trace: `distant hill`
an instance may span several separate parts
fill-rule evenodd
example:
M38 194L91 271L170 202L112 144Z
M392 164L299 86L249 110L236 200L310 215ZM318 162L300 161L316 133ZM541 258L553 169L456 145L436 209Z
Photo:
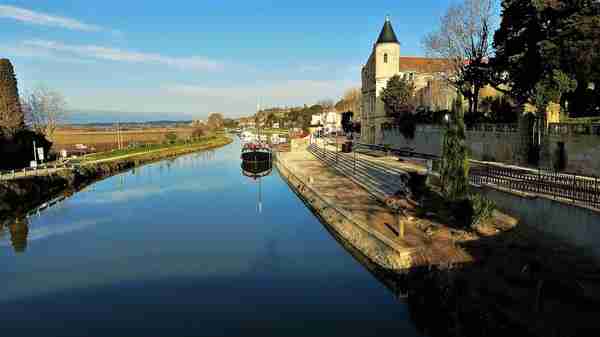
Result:
M185 113L168 113L160 112L156 113L134 112L103 111L97 110L73 110L68 112L68 117L65 124L74 125L111 125L117 122L124 124L144 124L151 123L160 125L178 123L190 123L192 119L192 115ZM199 118L203 118L205 116L198 116Z

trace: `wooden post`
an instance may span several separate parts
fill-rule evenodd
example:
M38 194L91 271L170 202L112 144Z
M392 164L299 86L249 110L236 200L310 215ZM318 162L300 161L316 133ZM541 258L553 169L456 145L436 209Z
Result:
M404 238L405 234L405 226L404 221L401 220L400 215L401 211L397 209L396 214L397 221L398 227L398 233L400 238Z

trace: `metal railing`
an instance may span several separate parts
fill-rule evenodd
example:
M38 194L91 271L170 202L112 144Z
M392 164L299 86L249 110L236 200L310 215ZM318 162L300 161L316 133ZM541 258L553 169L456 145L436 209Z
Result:
M600 123L550 123L548 127L548 133L558 135L593 135L600 136Z
M560 199L600 209L600 178L596 177L586 177L558 172L537 170L533 170L499 166L486 164L472 164L470 170L470 180L472 184L495 186L511 190L544 195L552 197L554 199Z
M469 178L471 183L480 186L484 185L506 189L519 192L533 193L550 197L554 199L559 199L594 208L600 209L600 177L589 177L541 169L532 169L489 164L474 161L470 161L470 169ZM381 151L400 156L431 160L433 170L438 172L441 162L440 157L434 155L415 152L408 148L394 148L377 145L355 143L355 149L367 149ZM377 164L377 169L382 169L383 164Z
M353 145L353 149L365 149L369 150L380 151L390 154L399 156L420 158L421 159L430 159L432 160L439 159L439 157L435 155L417 152L413 148L407 147L398 148L394 148L387 146L381 145L377 145L354 142Z
M489 123L480 123L475 125L467 126L467 131L487 132L508 133L515 133L519 131L518 123L499 123L495 124Z
M0 181L5 180L10 180L29 176L42 175L54 170L65 169L74 169L79 165L71 163L62 163L60 164L43 164L37 167L25 167L27 168L8 170L0 171Z

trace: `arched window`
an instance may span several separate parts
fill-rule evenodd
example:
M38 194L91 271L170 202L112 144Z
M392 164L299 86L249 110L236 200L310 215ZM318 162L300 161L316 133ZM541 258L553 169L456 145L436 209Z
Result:
M388 63L388 55L386 52L384 55L384 63Z

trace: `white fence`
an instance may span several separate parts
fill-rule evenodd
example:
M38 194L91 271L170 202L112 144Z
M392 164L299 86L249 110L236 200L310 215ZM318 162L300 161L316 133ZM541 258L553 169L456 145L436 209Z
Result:
M37 167L33 168L27 167L29 168L16 169L12 170L0 171L0 181L11 180L31 176L46 175L50 173L54 172L58 170L69 169L75 169L76 165L68 163L61 164L43 164Z

